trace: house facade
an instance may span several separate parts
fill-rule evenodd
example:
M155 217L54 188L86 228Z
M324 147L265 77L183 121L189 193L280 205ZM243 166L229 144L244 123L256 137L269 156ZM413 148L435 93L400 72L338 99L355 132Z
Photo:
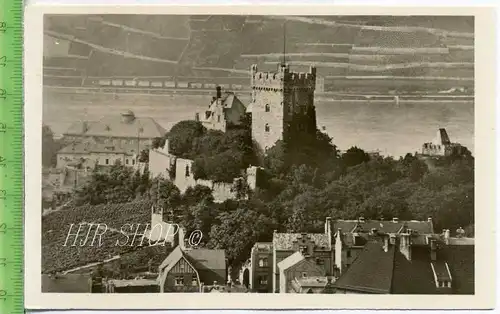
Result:
M240 125L246 114L246 107L233 92L226 92L223 94L220 86L217 86L216 91L216 95L212 100L207 110L201 113L197 113L195 119L201 122L202 125L208 129L225 132L231 127Z
M160 292L204 292L203 287L209 285L217 286L221 284L224 285L226 280L226 262L224 250L196 249L190 249L181 244L179 244L162 263L159 268L159 275L157 280L160 287Z

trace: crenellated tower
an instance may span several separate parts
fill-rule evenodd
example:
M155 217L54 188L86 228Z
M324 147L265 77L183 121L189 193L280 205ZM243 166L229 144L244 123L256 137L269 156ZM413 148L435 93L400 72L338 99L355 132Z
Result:
M299 135L309 133L313 135L316 131L316 118L314 102L314 93L316 85L316 67L311 67L308 73L290 71L289 65L283 63L278 65L278 72L259 72L256 64L251 66L252 110L252 138L258 144L260 149L264 151L273 146L279 139L288 142L293 142Z

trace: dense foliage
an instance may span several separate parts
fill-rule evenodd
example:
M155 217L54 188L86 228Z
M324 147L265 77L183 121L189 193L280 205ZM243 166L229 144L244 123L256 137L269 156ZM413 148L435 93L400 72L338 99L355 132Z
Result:
M151 184L149 178L149 173L147 169L141 174L138 170L134 172L132 168L117 163L105 171L101 171L96 167L87 182L75 191L75 205L82 205L87 204L94 205L112 203L123 203L130 202L144 195L149 189Z
M209 199L185 209L185 222L192 225L190 229L211 227L206 244L210 247L224 248L230 263L234 266L248 258L251 248L256 241L272 241L272 229L286 232L323 232L324 219L328 216L337 219L356 219L362 215L367 219L393 218L425 220L432 216L436 233L443 228L454 230L459 227L465 227L469 235L473 235L474 214L474 159L469 155L425 159L409 154L399 159L368 154L358 147L353 147L341 155L327 135L317 131L316 137L287 147L281 140L269 150L264 162L265 170L270 177L266 185L262 186L252 193L248 200L227 201L222 204L214 204Z
M393 218L425 220L432 216L436 232L444 228L452 230L463 227L469 236L474 234L474 159L471 155L434 158L424 158L409 154L399 159L368 154L360 148L354 146L341 155L327 134L318 131L310 135L302 135L292 142L279 141L267 153L262 162L266 181L246 198L218 203L214 202L210 188L199 186L191 187L182 195L177 187L170 181L160 178L149 180L148 176L133 172L128 168L116 164L106 173L94 172L89 183L76 193L77 203L84 204L122 203L138 198L147 199L163 208L169 220L175 221L185 227L188 233L197 229L203 232L202 246L225 249L230 265L236 266L242 263L249 255L251 247L258 241L272 241L272 231L277 229L283 232L323 232L324 219L328 216L337 219L356 219L362 215L367 219ZM225 181L231 180L250 163L254 164L250 136L245 129L231 130L225 133L205 130L197 121L182 121L168 133L168 140L174 142L173 152L181 157L195 159L194 171L196 177ZM94 252L96 256L102 257L100 252Z
M166 136L169 141L169 151L178 157L190 159L194 160L193 168L193 172L195 179L207 179L219 182L233 182L233 179L242 175L242 171L255 161L251 136L249 129L243 127L230 129L225 132L213 130L208 130L196 121L181 121L172 127L170 131ZM154 143L160 145L161 141L159 140Z

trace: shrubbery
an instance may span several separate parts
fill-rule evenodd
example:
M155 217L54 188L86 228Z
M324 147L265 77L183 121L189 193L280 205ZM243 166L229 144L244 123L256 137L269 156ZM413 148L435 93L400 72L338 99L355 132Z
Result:
M255 159L250 131L243 128L236 129L231 129L226 132L205 129L198 121L181 121L175 125L166 136L169 141L169 151L177 157L190 159L194 160L193 168L193 172L195 179L206 179L218 182L233 182L233 179L241 176L243 172Z

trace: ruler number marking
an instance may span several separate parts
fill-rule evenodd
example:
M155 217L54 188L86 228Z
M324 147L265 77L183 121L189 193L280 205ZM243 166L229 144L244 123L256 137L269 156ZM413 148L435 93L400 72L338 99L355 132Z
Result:
M7 128L5 123L0 122L0 133L4 133L6 132L6 128Z
M7 263L6 262L6 258L0 258L0 267L5 267Z
M4 290L0 290L0 300L5 301L6 301L7 292Z
M6 90L1 88L0 89L0 99L6 100L7 96ZM1 67L1 63L0 65Z
M0 156L0 167L1 167L5 168L6 166L6 159L2 156Z
M1 23L0 21L0 33L5 33L7 28L7 23L2 21Z
M7 225L6 223L1 223L0 226L0 234L4 234L6 233Z
M1 200L5 200L7 195L6 190L0 190L0 198ZM0 260L1 262L1 258Z
M0 67L5 67L7 63L7 58L6 56L2 56L1 58L0 56Z

